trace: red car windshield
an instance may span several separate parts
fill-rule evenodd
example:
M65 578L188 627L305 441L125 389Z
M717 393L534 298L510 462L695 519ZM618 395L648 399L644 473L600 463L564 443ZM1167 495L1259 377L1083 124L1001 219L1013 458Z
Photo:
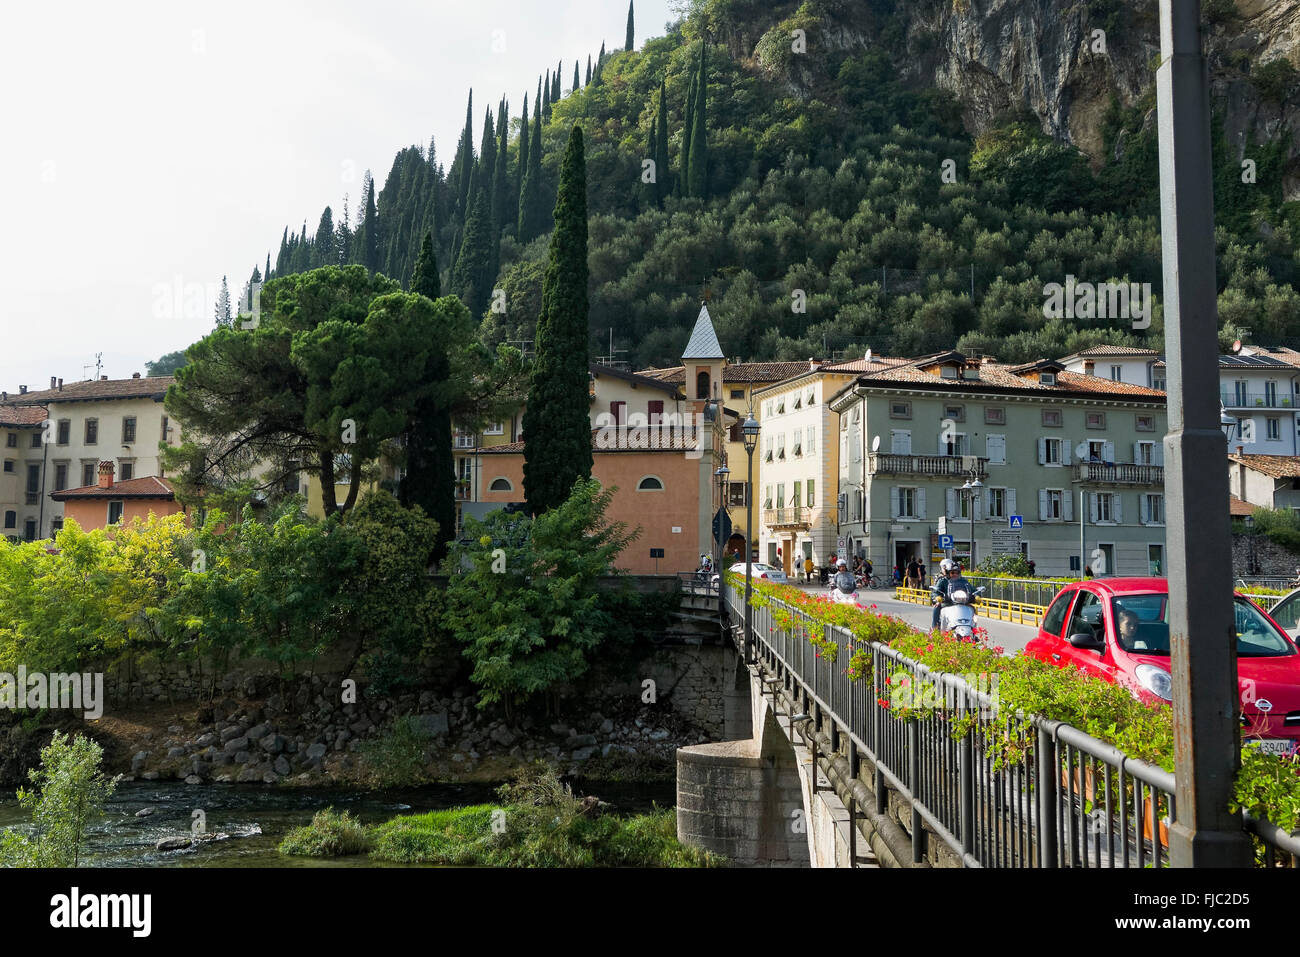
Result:
M1170 652L1169 628L1166 622L1168 595L1160 593L1119 596L1112 600L1112 611L1116 627L1116 636L1121 648L1130 653L1168 656ZM1237 652L1239 657L1263 657L1292 655L1296 653L1289 640L1272 623L1244 598L1234 597L1235 626L1238 635Z

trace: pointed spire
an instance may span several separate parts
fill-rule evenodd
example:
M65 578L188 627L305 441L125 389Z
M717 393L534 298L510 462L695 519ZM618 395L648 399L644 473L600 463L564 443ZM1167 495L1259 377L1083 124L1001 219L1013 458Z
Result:
M706 305L702 305L687 345L682 355L682 360L698 360L703 359L712 360L725 358Z

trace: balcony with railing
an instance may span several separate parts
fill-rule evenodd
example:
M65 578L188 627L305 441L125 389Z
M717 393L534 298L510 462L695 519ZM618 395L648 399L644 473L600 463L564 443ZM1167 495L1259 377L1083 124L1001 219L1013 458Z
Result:
M458 501L469 501L472 497L472 484L470 480L466 479L461 479L456 481L455 486L455 499Z
M763 513L763 523L769 527L801 527L806 528L811 525L811 508L806 506L792 506L788 507L765 509Z
M961 478L969 477L973 471L981 478L987 477L988 458L965 455L919 455L884 453L869 453L868 458L868 474L916 475Z
M1296 398L1290 394L1280 390L1272 392L1264 391L1240 391L1233 389L1220 389L1220 398L1223 405L1228 409L1271 409L1294 410L1297 406Z
M1128 485L1163 485L1163 466L1143 464L1125 464L1079 463L1072 467L1072 481L1082 483Z

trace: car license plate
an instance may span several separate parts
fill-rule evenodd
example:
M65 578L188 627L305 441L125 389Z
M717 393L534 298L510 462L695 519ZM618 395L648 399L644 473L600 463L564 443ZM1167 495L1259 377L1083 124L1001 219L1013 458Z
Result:
M1263 740L1256 739L1248 741L1250 745L1257 748L1262 751L1269 753L1286 755L1292 752L1296 745L1295 741L1288 739L1273 739Z

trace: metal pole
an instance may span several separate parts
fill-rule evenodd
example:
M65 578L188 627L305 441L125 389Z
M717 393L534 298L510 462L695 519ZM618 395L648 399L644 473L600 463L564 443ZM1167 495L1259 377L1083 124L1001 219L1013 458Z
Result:
M1219 423L1218 394L1217 300L1212 181L1208 68L1202 51L1200 0L1160 0L1161 63L1157 72L1161 208L1169 428L1164 440L1168 502L1168 571L1176 778L1176 814L1169 836L1171 865L1178 867L1250 866L1252 848L1239 815L1228 812L1239 759L1236 641L1232 593L1230 519L1223 505L1229 495L1227 469L1211 464L1226 461L1226 440Z
M754 500L753 473L753 456L755 443L751 444L747 442L746 447L748 463L745 558L746 571L744 601L744 642L745 660L747 665L754 663L752 639L752 609L751 605L752 591L752 536Z
M1085 539L1086 517L1086 493L1082 485L1080 488L1080 503L1079 507L1080 515L1080 559L1079 578L1085 578L1084 569L1086 562L1086 548Z
M973 573L976 563L975 529L974 518L974 499L976 492L973 487L969 493L968 511L970 528L969 567Z

